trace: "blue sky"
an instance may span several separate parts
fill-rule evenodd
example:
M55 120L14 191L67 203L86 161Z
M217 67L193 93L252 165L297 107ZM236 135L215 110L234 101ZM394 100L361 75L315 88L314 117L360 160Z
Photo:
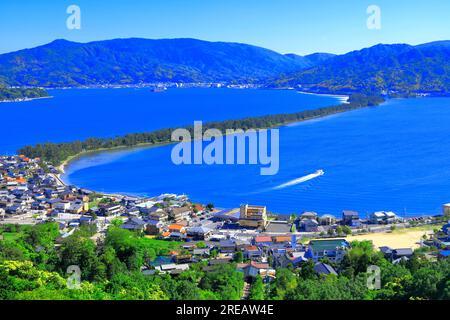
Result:
M437 40L450 39L450 1L445 0L278 0L109 0L0 0L0 53L38 46L61 38L82 42L126 37L169 38L189 37L213 41L228 41L248 43L268 48L283 53L309 54L315 52L343 53L380 43L405 43L416 44ZM81 8L81 30L68 30L66 26L67 7L73 3ZM381 8L381 30L369 30L366 25L367 15L366 8L373 3Z

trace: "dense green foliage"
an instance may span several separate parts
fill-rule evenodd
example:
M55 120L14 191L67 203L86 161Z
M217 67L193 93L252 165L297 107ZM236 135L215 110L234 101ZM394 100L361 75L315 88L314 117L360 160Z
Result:
M352 248L342 263L333 266L340 271L339 276L331 275L317 275L313 269L314 265L310 262L304 264L300 270L281 269L277 270L277 279L270 285L266 298L281 300L362 300L380 299L387 300L434 299L450 299L450 259L434 261L427 260L424 255L417 252L410 261L394 264L386 260L379 251L375 251L371 242L364 241L352 243ZM381 290L368 290L366 268L371 265L379 266L381 270Z
M23 154L32 158L38 157L45 161L47 161L57 165L68 158L75 156L83 152L120 147L130 147L142 144L151 144L149 145L171 142L171 135L174 129L163 129L152 132L130 134L113 138L90 138L86 140L67 143L54 143L38 144L34 146L27 146L19 150L17 154ZM218 129L225 133L227 129L243 129L241 130L254 129L269 128L289 123L307 120L357 109L362 107L379 105L384 100L376 96L367 96L359 94L355 94L350 97L349 103L333 106L287 114L270 115L258 117L254 117L236 120L229 120L218 122L211 122L203 125L203 131L212 128ZM191 134L193 137L193 127L187 127Z
M60 239L57 224L49 223L32 226L22 226L8 225L0 227L0 234L16 234L15 240L0 240L0 299L51 299L55 300L78 299L100 300L104 299L133 300L159 300L168 299L179 300L202 299L239 300L242 294L243 284L243 274L237 271L235 264L220 265L207 272L202 271L205 263L192 264L190 269L175 277L168 275L143 275L140 268L147 266L158 255L168 254L172 250L180 250L180 243L149 239L132 232L112 226L108 230L104 245L99 246L90 238L94 233L88 228L83 227L72 235L64 239ZM77 289L68 289L67 284L67 266L78 265L81 271L81 287ZM55 241L61 246L55 247Z
M58 227L53 222L34 226L20 226L8 225L0 227L0 234L17 234L14 240L0 240L0 299L86 299L93 300L112 299L125 300L152 299L193 300L204 299L237 300L242 297L244 284L243 273L238 271L234 263L217 265L211 270L205 271L206 262L193 263L189 269L176 276L165 274L145 275L139 271L157 255L166 254L168 250L180 250L179 243L147 239L135 233L112 226L107 233L104 245L98 246L90 238L92 231L85 227L65 239L58 239ZM276 280L266 285L259 276L252 282L249 300L315 300L388 299L392 300L421 299L450 299L450 259L431 261L418 249L411 260L397 264L387 261L380 252L375 250L371 242L352 242L352 247L341 263L335 264L325 261L339 271L339 275L318 275L314 270L314 263L310 260L297 270L282 268L277 270ZM381 270L381 290L368 290L366 268L371 265L379 266ZM70 265L79 265L81 270L81 286L77 289L68 289L66 269ZM54 245L56 240L60 247Z
M262 48L244 44L220 42L210 42L192 39L168 39L154 40L134 38L130 39L118 39L85 43L77 43L64 40L58 40L43 46L0 55L0 82L16 86L31 86L58 87L113 84L120 85L159 82L227 82L248 83L285 73L297 71L314 65L324 59L315 57L290 57Z
M11 88L0 86L0 101L13 101L25 99L30 99L37 98L48 97L48 93L43 89L37 88Z
M354 92L379 93L384 90L391 94L409 95L416 93L429 93L437 95L442 95L450 93L450 41L442 41L417 46L401 45L379 45L332 58L321 64L307 70L281 77L272 83L273 86L295 86L300 85L305 90L316 92L350 93Z

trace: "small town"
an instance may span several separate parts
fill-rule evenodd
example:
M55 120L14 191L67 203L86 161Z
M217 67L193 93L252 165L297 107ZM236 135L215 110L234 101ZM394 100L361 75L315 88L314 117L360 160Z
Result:
M314 212L304 212L297 215L286 216L270 214L264 205L242 205L238 208L223 210L216 209L213 204L194 204L184 195L166 194L151 198L101 194L90 190L65 185L59 176L59 169L38 159L31 159L19 154L19 156L0 156L0 225L33 225L56 221L59 227L60 236L55 245L69 237L80 228L87 225L94 229L91 239L100 246L110 225L115 225L144 237L155 240L180 243L179 250L173 250L166 255L159 255L151 262L141 267L141 272L146 275L161 274L177 275L189 269L191 264L201 261L208 262L203 268L207 271L217 265L237 262L236 268L243 273L246 280L243 294L244 298L249 294L249 287L256 276L260 276L265 284L277 278L276 269L281 268L298 268L308 261L313 261L316 274L339 274L332 265L341 261L351 246L351 239L370 239L371 235L392 233L401 230L424 228L421 236L409 247L377 246L386 258L394 264L410 259L416 248L432 248L426 252L429 260L445 259L450 253L450 219L450 204L444 205L442 215L413 218L401 218L392 212L374 212L366 219L360 218L358 212L344 209L340 218L328 214L320 216ZM0 240L6 240L5 234L0 234Z

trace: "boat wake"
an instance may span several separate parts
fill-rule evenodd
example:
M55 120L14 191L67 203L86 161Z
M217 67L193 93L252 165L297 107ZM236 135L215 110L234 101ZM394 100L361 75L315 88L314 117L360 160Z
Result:
M311 174L292 180L288 182L272 188L272 190L278 190L297 185L308 181L324 175L326 173L322 170L319 170L312 174Z

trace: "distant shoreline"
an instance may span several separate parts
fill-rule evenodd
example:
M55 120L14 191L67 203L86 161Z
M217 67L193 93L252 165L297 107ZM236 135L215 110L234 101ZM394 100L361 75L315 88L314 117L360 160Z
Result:
M58 179L64 183L64 185L68 185L63 181L63 176L66 175L65 169L73 162L81 158L91 154L98 154L108 152L120 151L121 150L126 151L136 149L141 149L154 148L170 145L177 143L178 142L172 142L150 143L145 143L133 146L120 146L112 148L102 148L94 150L84 151L74 156L69 157L62 162L57 168L61 173L57 174ZM340 114L359 110L357 109L352 110L329 115L321 116L316 117L300 121L295 121L281 124L270 127L265 129L273 129L293 125L304 123L309 121L313 121L319 119L325 119L329 117L333 117ZM118 192L114 194L116 195L127 196L123 193Z
M48 99L55 98L52 96L47 96L45 97L27 98L23 98L11 100L1 100L0 103L13 103L26 102L36 100L44 99Z
M177 143L176 141L169 141L171 142L149 143L145 143L139 144L132 146L120 146L109 148L101 148L93 150L83 151L76 155L71 156L66 159L57 167L59 171L61 171L64 176L65 170L71 162L75 161L80 158L92 154L101 153L111 151L127 150L138 149L143 149L155 147L160 147ZM345 113L358 110L358 109L353 110L332 114L323 116L319 116L299 121L293 121L275 125L270 127L266 127L265 129L274 129L283 127L302 123L319 119L322 119L338 115L338 114Z

